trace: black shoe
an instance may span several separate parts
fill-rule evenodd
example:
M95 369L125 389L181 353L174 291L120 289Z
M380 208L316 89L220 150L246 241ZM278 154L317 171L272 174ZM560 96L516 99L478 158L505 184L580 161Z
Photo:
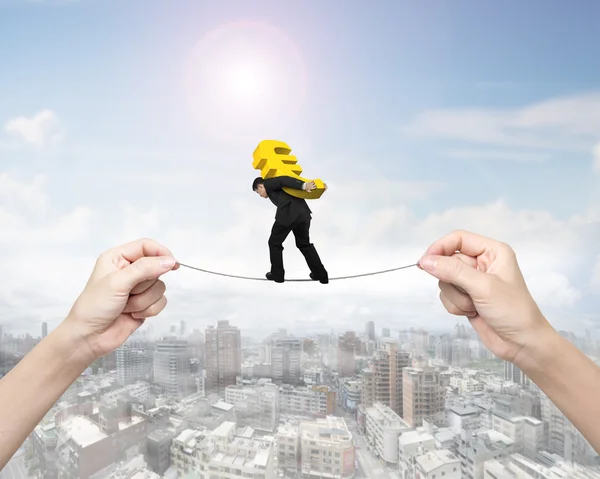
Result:
M282 283L284 282L284 278L274 278L274 277L271 272L267 272L266 274L266 278L271 281L274 281L278 283Z
M310 278L315 281L319 281L323 284L328 284L329 281L328 274L325 270L321 275L315 275L315 274L311 272L310 274Z

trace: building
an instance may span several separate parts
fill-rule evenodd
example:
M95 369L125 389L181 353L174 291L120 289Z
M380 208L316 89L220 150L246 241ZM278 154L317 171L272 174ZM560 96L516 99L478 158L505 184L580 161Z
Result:
M415 479L435 479L439 478L450 479L461 479L461 464L458 457L448 450L433 450L416 458L415 473Z
M366 430L365 434L368 444L373 448L374 454L390 466L394 466L398 465L399 457L399 438L402 433L413 430L403 419L386 405L377 403L366 409Z
M150 379L152 368L152 358L147 352L142 349L134 348L125 343L116 350L117 376L117 381L120 386L125 386L136 382L142 380L146 381Z
M422 425L424 419L434 422L439 419L443 419L445 412L445 394L446 390L441 381L440 372L432 368L427 367L423 368L405 368L403 371L403 417L410 426L417 427Z
M196 387L195 380L191 374L189 357L187 349L187 341L171 337L167 337L157 341L154 356L154 382L158 384L163 393L172 397L183 397L195 391Z
M241 365L242 361L241 344L241 333L238 328L230 325L228 320L220 320L216 328L212 327L207 328L205 334L205 365L206 373L205 388L207 393L216 393L220 395L224 395L225 387L236 384L236 378L241 375Z
M514 454L503 460L493 459L485 462L484 467L484 479L497 479L507 477L518 479L550 479L567 478L590 479L600 479L600 471L596 470L574 463L560 462L549 467L537 463L519 454Z
M171 463L170 458L170 449L173 442L173 433L161 430L155 430L147 438L146 446L145 461L151 469L162 477L169 468Z
M541 420L530 417L520 416L509 414L503 411L493 410L492 415L492 429L503 434L511 439L514 443L513 451L531 459L535 459L538 451L543 449L545 440L544 435L544 426Z
M504 377L505 381L509 381L524 387L529 387L531 384L531 380L516 366L508 361L504 361Z
M271 338L271 345L270 349L271 361L271 377L274 382L279 383L291 384L295 385L300 383L302 378L301 359L302 359L303 343L302 339L278 335Z
M399 350L398 344L390 339L381 343L380 349L374 352L371 364L368 370L363 372L363 390L361 402L366 408L376 403L381 403L386 405L398 414L402 414L403 410L403 369L410 365L410 358L408 353Z
M342 403L344 408L349 411L355 411L360 403L363 387L363 382L359 379L345 379L342 384Z
M299 425L301 456L301 472L303 478L324 477L342 479L355 477L355 450L352 435L342 417L328 416L314 421L302 421Z
M249 427L258 430L273 433L277 427L279 416L279 389L277 385L268 383L264 385L252 387L228 386L225 392L225 398L226 402L234 405L238 426Z
M57 445L56 447L58 476L62 479L88 479L95 474L123 459L125 451L134 446L139 446L145 443L148 431L148 422L140 417L131 415L131 405L121 401L115 406L101 405L97 420L92 420L92 410L85 404L80 404L81 415L70 415L66 413L57 413L56 418Z
M365 333L367 340L371 341L375 341L375 325L373 321L370 321L366 323Z
M41 335L42 339L46 337L47 337L48 333L48 326L46 322L43 322L41 327L42 331Z
M339 377L345 377L354 376L356 367L355 352L358 348L359 341L354 331L348 331L337 339L337 347L335 351L337 353L336 368L335 368L338 373Z
M299 429L297 425L287 423L280 426L277 431L276 438L278 466L286 475L286 477L295 477L300 467L300 442Z
M475 479L484 479L484 466L485 462L493 459L501 460L506 458L513 453L513 442L507 436L492 430L478 432L475 434L470 430L462 430L458 449L458 454L461 464L461 471L462 477L467 477Z
M282 385L279 390L279 405L281 413L300 414L304 415L325 416L334 413L336 401L336 394L332 389L327 386L319 386L315 385L302 387L295 387L288 385Z
M436 442L433 434L433 426L428 427L423 427L416 430L402 433L399 438L399 447L398 464L400 472L400 477L405 478L414 478L416 469L416 458L430 451L436 450Z
M244 428L237 431L235 422L225 421L213 431L185 429L179 436L175 438L171 447L171 465L177 472L179 477L209 477L213 479L261 478L270 479L275 478L274 454L275 448L273 436L255 437L252 428Z

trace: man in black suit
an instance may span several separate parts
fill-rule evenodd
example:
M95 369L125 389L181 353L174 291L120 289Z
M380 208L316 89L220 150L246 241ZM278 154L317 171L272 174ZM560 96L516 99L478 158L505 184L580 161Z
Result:
M259 196L270 199L277 208L275 219L268 243L270 252L271 271L266 274L267 279L280 283L284 282L283 251L283 243L291 231L295 235L296 245L303 255L311 272L309 278L320 281L323 285L329 283L328 274L324 267L314 246L310 241L309 236L311 217L311 211L304 199L293 196L284 191L283 187L299 189L309 192L316 188L315 182L304 182L296 178L284 176L265 179L258 177L253 181L252 188Z

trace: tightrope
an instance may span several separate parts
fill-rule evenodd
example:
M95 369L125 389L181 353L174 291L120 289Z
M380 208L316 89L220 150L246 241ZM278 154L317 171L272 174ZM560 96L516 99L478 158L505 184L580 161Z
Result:
M259 281L271 281L264 277L252 277L229 274L207 270L181 263L178 263L180 266L202 272L215 275L240 279ZM329 281L349 279L382 274L418 266L418 263L398 267L379 271L359 274L329 278ZM304 279L285 279L285 282L319 282L308 278Z

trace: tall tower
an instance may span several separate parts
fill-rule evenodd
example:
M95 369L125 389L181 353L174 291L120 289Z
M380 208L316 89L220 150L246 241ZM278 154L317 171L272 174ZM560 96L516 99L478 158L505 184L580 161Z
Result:
M43 322L42 325L42 339L46 337L47 337L48 333L48 326L46 322Z
M411 367L403 369L403 412L401 415L406 422L412 427L421 427L424 418L429 421L435 421L444 415L445 407L445 394L446 390L441 381L440 371L426 366L422 368Z
M271 374L274 382L280 382L290 384L298 384L302 378L302 370L301 365L303 346L302 339L290 337L284 337L276 336L271 339Z
M399 350L398 344L390 339L382 343L381 348L375 351L371 365L371 370L367 373L363 373L363 386L362 401L365 406L371 406L373 403L378 402L385 404L402 417L403 407L403 370L410 365L410 358L408 353Z
M182 397L190 393L193 387L193 378L191 374L189 356L187 350L187 341L170 337L159 340L156 344L156 350L154 354L154 380L167 395L174 397Z
M374 341L375 339L375 325L373 321L370 321L366 323L366 330L365 332L368 340Z
M205 330L205 358L206 380L206 389L207 393L216 393L224 397L225 389L229 385L235 385L237 376L241 376L241 332L237 327L231 326L227 320L220 320L215 328L211 326Z

